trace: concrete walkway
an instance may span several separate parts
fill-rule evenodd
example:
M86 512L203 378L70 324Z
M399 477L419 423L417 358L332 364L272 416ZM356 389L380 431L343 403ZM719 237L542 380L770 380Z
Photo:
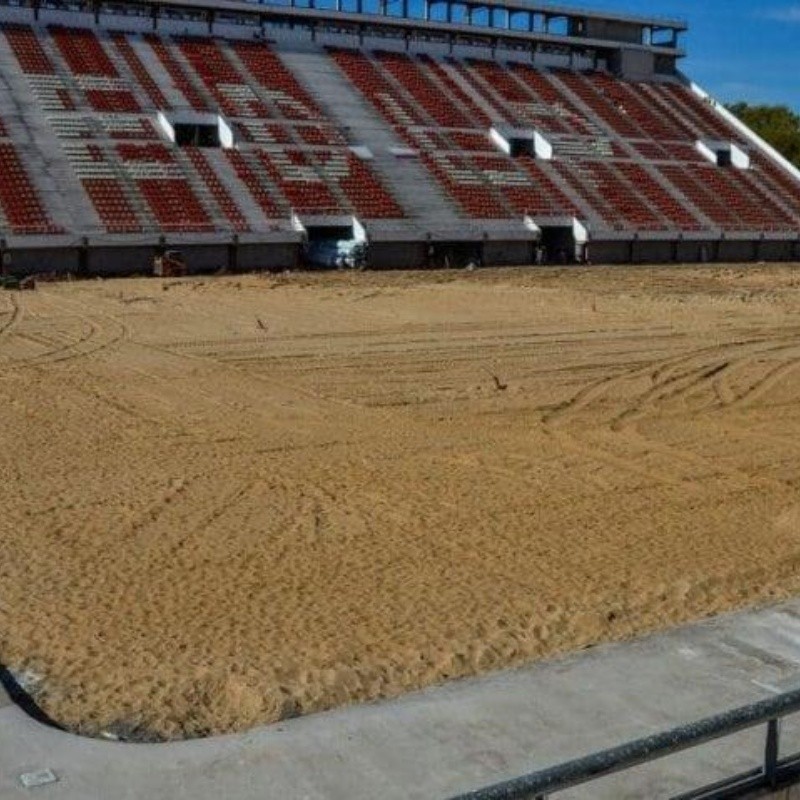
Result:
M800 599L771 609L729 616L627 644L601 647L567 658L418 693L396 701L339 710L269 726L242 735L165 745L136 745L83 739L47 728L31 720L17 706L0 704L0 799L37 798L44 800L297 800L444 800L452 794L539 768L800 686ZM761 728L558 796L566 798L660 798L757 765L764 749ZM20 775L50 769L59 780L36 788L23 788ZM785 753L800 751L800 721L789 720L784 727Z

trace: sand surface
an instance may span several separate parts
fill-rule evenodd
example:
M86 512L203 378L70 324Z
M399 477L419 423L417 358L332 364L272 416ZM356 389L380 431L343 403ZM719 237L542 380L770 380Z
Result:
M110 731L132 738L173 738L239 730L283 717L378 698L797 593L800 585L800 267L543 270L123 280L44 285L34 293L0 292L0 661L20 675L48 715L87 735Z

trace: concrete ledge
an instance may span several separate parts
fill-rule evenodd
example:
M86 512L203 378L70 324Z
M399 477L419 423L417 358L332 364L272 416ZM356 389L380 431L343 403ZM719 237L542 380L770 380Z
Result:
M31 796L18 780L22 773L51 769L59 781L40 791L51 800L86 800L90 798L146 797L150 800L285 800L291 798L318 800L437 800L748 703L800 685L800 599L774 608L733 615L621 645L608 646L493 676L450 684L389 702L348 708L280 723L239 735L161 745L135 745L84 739L41 726L14 706L0 708L0 796L4 800ZM650 764L570 792L568 798L614 799L671 796L758 765L763 752L763 733L760 728ZM800 723L789 717L784 726L785 756L800 748ZM773 796L795 799L796 791Z

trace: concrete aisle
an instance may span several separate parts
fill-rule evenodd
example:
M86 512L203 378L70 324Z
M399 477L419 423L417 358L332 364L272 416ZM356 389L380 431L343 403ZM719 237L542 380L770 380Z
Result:
M571 657L422 692L392 702L349 708L289 721L240 735L166 745L133 745L83 739L43 727L14 706L0 704L0 799L37 798L44 800L318 800L396 800L411 798L434 800L660 730L800 686L800 603L800 599L770 609L730 616L626 644L600 647ZM659 798L758 764L764 748L761 728L559 796L565 798ZM47 768L58 776L58 782L30 789L21 786L19 775ZM800 725L791 720L784 726L785 753L800 751Z

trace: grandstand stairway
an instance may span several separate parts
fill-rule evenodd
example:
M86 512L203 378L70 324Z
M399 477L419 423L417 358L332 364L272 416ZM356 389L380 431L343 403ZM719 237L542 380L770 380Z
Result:
M152 103L146 92L136 79L131 70L129 65L110 37L101 34L97 36L106 54L142 109L147 109L151 107Z
M83 218L88 229L102 229L102 224L97 214L65 154L43 107L32 94L27 80L9 46L5 37L0 36L0 116L33 185L48 216L57 228L68 231L73 227L75 217Z
M234 199L246 225L252 231L264 229L263 214L262 210L238 178L224 151L211 149L204 153L221 184Z
M369 162L387 186L391 186L392 194L409 216L417 217L417 221L393 221L388 224L397 229L408 228L423 229L441 236L449 232L464 231L465 221L460 218L453 203L439 188L422 165L414 159L396 157L390 149L408 147L375 111L321 48L310 45L301 49L294 45L291 51L279 49L280 57L328 116L347 132L351 144L368 146L373 155L373 160Z
M181 108L189 108L186 98L174 87L171 77L145 40L139 37L129 35L127 39L132 51L141 63L145 65L148 73L166 100L168 109Z

